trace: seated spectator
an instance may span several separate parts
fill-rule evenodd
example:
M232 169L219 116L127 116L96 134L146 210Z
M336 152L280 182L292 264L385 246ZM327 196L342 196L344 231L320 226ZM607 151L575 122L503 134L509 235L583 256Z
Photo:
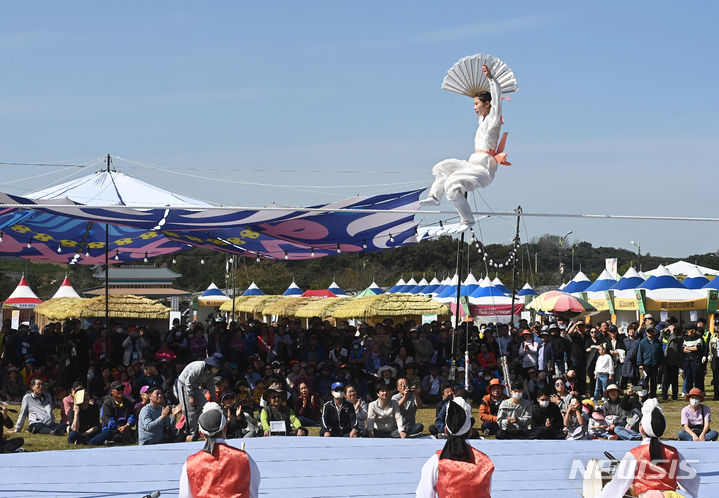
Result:
M13 427L13 423L8 414L8 408L6 404L2 402L2 407L0 411L0 453L11 453L23 450L22 449L24 442L23 438L16 438L8 439L4 433L4 427L9 429Z
M567 440L581 440L590 439L588 431L588 421L591 416L591 411L593 411L593 404L590 400L586 400L588 403L588 407L585 411L584 405L577 396L573 396L568 407L567 411L564 415L564 425L567 431Z
M711 419L709 406L702 404L705 398L704 394L699 388L693 388L686 394L685 399L689 404L682 409L681 414L681 422L683 429L678 432L678 439L685 441L716 441L718 436L717 430L710 430L710 425Z
M430 367L430 373L423 378L421 387L423 399L423 402L428 405L435 404L443 399L442 392L442 387L446 382L444 378L439 375L439 366L433 363Z
M405 376L407 383L411 386L417 385L420 389L419 388L421 398L421 383L422 379L417 375L417 369L415 363L407 363L404 368Z
M319 368L319 372L315 377L313 383L313 387L320 398L318 401L317 412L321 412L321 401L328 401L331 397L331 386L336 380L332 373L332 370L328 362L323 362ZM319 415L318 417L313 420L319 420ZM319 425L318 423L313 425Z
M72 444L93 445L100 445L105 441L101 436L100 416L99 411L96 405L92 403L88 392L83 389L76 390L73 402L73 407L70 413L71 421L70 431L68 435L68 443Z
M480 347L480 352L477 356L480 365L484 371L492 372L490 373L494 374L498 374L498 366L495 354L489 351L487 344L483 343Z
M350 383L345 389L345 399L349 402L353 404L357 421L357 428L360 434L362 433L366 425L368 405L366 401L359 396L356 387Z
M26 391L26 389L22 381L17 367L13 367L8 370L8 377L2 392L4 394L6 401L19 402L22 398Z
M177 360L177 356L173 350L168 347L168 343L166 341L162 341L160 345L160 349L155 353L154 358L155 361L172 363Z
M235 395L232 391L228 391L220 398L222 407L227 420L227 438L248 438L257 436L258 429L252 414L251 406L244 406L241 402L237 400Z
M480 429L484 435L495 435L499 429L497 421L497 416L500 404L508 398L504 393L504 386L497 377L491 380L487 389L487 393L481 400L479 408L479 417L482 424Z
M377 371L377 377L379 377L379 382L384 382L388 388L391 394L397 393L396 368L390 365L386 365L381 367Z
M136 438L134 429L137 420L134 414L134 403L123 395L124 387L120 381L114 381L110 386L110 393L104 398L100 413L100 417L102 425L103 442L108 441L119 443L123 442L127 443L134 442Z
M28 421L28 432L32 433L49 434L60 436L65 435L67 426L55 422L53 411L53 403L51 395L45 392L45 387L41 379L37 378L32 380L30 385L31 391L26 394L22 399L21 407L15 427L14 432L20 432L24 425L26 418Z
M322 410L319 395L310 392L309 385L305 382L301 382L298 389L299 393L299 397L297 399L295 413L303 426L319 426Z
M69 394L62 399L61 416L60 424L69 424L72 422L69 418L73 409L75 402L75 393L79 390L85 389L84 388L81 382L74 382L72 386ZM89 395L89 392L84 394Z
M267 397L269 402L265 408L263 408L260 416L263 432L265 436L276 435L301 436L308 436L308 431L302 425L292 409L282 404L286 397L285 392L277 390L270 390ZM272 429L271 422L284 422L284 431L276 431Z
M377 384L377 399L369 404L367 422L367 435L370 437L379 437L406 438L406 434L403 420L398 403L390 398L390 391L388 385L381 380Z
M537 396L540 391L547 391L549 388L549 384L547 378L547 371L539 371L533 376L530 375L530 378L527 384L527 391L529 395L530 400L536 400Z
M139 414L143 407L147 405L150 401L149 398L149 394L148 389L149 391L150 386L146 385L141 387L139 393L140 401L135 404L134 410L137 417L139 417ZM159 386L152 386L155 387L161 387Z
M605 393L607 400L601 407L604 418L608 425L608 433L615 434L622 440L642 440L641 435L639 432L626 428L628 414L622 406L622 402L619 397L622 391L616 384L610 384Z
M529 439L564 439L564 424L562 414L558 406L550 401L550 397L546 391L537 391L537 401L532 408L532 420L531 424L532 428L529 434Z
M557 378L554 383L555 393L554 395L550 396L550 400L554 403L559 407L563 416L565 414L571 401L572 395L567 392L567 387L565 383L561 378Z
M421 434L423 429L423 424L416 422L416 415L417 409L423 408L422 402L418 395L421 388L417 385L410 387L406 378L400 378L397 382L398 392L392 396L392 399L397 402L404 421L404 425L409 436L410 435Z
M496 435L496 439L528 439L532 416L532 405L527 399L523 397L523 386L519 383L511 384L511 398L505 400L500 404L497 417L497 421L499 429Z
M320 436L329 437L358 437L359 433L359 429L353 403L345 399L345 387L343 383L339 382L335 382L331 387L333 399L325 403L322 413L321 422Z
M147 445L173 442L177 439L173 432L174 421L174 417L182 411L181 405L177 405L173 409L169 404L165 404L164 394L160 386L153 386L147 390L149 401L140 411L138 421L138 439L139 445Z
M431 426L429 428L430 435L435 436L438 438L444 438L445 434L445 427L446 411L448 403L454 398L454 387L450 384L445 384L442 388L442 399L435 407L436 414L435 423Z

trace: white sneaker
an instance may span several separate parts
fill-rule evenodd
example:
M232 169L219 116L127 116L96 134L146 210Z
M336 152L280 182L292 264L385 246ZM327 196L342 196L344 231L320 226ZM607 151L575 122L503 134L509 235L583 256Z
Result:
M420 207L427 206L438 206L440 205L440 201L434 197L430 195L428 197L419 201L419 203Z

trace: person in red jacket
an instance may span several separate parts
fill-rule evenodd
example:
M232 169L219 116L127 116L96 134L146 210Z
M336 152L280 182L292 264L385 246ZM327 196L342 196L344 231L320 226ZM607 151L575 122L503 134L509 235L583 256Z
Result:
M494 469L494 465L489 457L467 443L466 438L470 435L472 423L471 406L462 398L456 397L448 403L445 427L447 439L443 450L437 452L422 466L420 481L416 490L416 498L422 498L451 497L456 498L489 498L491 494L491 480Z
M639 427L643 440L639 446L627 452L620 462L613 478L601 491L598 498L607 498L622 497L633 486L636 496L648 498L671 496L677 496L675 492L680 487L690 496L695 498L699 495L700 477L677 449L671 446L661 443L659 439L666 429L666 420L656 398L650 398L642 405L642 416Z
M225 441L227 420L220 406L214 402L204 404L203 412L198 419L199 432L206 442L203 449L187 458L181 472L179 492L179 498L224 497L241 497L258 498L261 475L258 467L250 455L244 451L228 445Z

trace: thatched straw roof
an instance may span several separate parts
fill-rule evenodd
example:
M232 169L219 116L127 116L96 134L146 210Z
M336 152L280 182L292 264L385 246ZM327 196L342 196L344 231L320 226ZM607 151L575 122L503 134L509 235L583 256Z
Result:
M235 307L236 312L243 312L255 314L258 314L262 312L264 308L276 302L287 298L281 295L258 295L254 296L245 296L248 298Z
M323 318L330 317L335 309L351 301L354 298L348 297L337 297L335 298L331 298L319 299L308 303L295 311L295 317L304 318L311 318L317 316Z
M234 298L235 306L236 311L240 304L254 296L239 296ZM232 300L228 300L221 305L220 308L221 311L232 312Z
M57 321L79 317L79 315L73 314L75 309L81 302L87 299L68 297L63 297L61 298L56 298L45 301L34 308L35 313L43 316L52 321Z
M373 317L431 315L448 316L451 312L446 304L440 303L428 297L408 294L381 294L381 295L356 298L334 310L332 316L337 319L364 318Z
M313 301L319 300L318 298L308 297L286 297L283 299L275 302L266 307L262 311L262 315L272 315L290 317L295 316L295 311Z
M170 308L153 300L144 297L132 295L109 295L109 316L115 318L158 319L169 319ZM91 299L83 299L79 301L68 310L71 317L105 317L105 296L99 296Z

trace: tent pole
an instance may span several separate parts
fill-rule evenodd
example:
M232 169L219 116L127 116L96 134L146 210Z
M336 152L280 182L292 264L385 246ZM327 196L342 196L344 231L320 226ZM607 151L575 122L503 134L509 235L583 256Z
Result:
M236 287L236 260L239 256L236 254L232 254L232 283L233 287L232 302L232 315L231 320L234 321L235 317L235 309Z
M513 323L514 323L514 306L516 294L516 278L517 274L516 267L516 261L517 259L516 252L513 252L512 267L512 291L511 308L510 331ZM513 249L519 246L520 226L521 215L522 209L519 205L516 210L517 216L517 220L515 237L513 241Z
M456 269L457 277L456 298L455 319L454 330L452 336L452 362L449 375L449 380L455 380L458 360L455 341L459 330L460 309L461 287L463 279L462 271L463 269L463 260L465 235L466 229L461 234L458 250ZM467 196L467 192L465 192L465 199Z
M109 361L110 350L109 346L110 342L109 323L109 224L105 224L105 286L105 318L104 323L106 331L106 357ZM110 173L111 156L107 153L107 173Z

